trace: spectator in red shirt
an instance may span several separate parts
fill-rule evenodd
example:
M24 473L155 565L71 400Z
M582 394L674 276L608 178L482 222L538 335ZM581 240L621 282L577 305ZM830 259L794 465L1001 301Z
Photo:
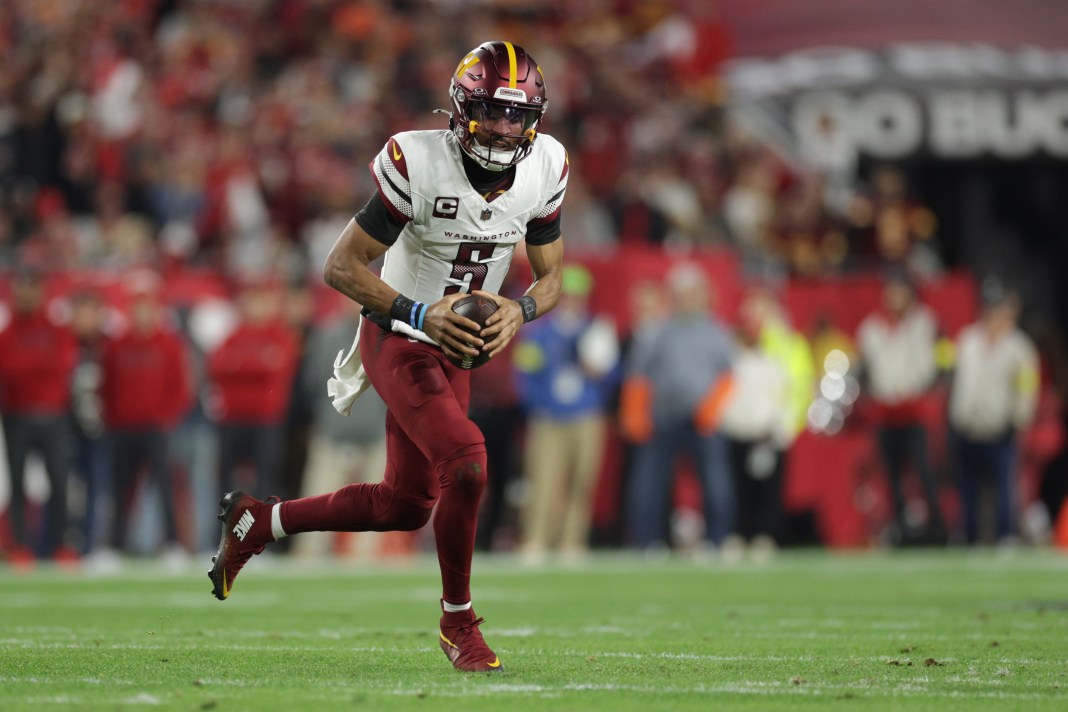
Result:
M185 346L179 334L164 324L159 292L161 287L159 277L150 271L133 273L126 284L132 299L130 307L130 329L105 345L102 358L102 393L104 416L112 458L114 516L112 524L111 545L117 549L124 549L130 513L138 487L138 476L143 469L159 492L164 518L166 544L173 549L179 548L168 451L171 434L191 404L189 366Z
M67 525L67 483L74 451L73 435L69 418L72 373L77 357L77 342L72 332L51 320L46 313L43 275L26 271L13 280L11 320L0 333L0 405L9 466L11 495L9 508L13 545L8 559L15 565L31 565L37 555L53 556L60 561L76 556L66 547ZM37 452L43 459L50 485L44 536L27 531L24 479L26 459L31 452Z
M215 388L216 404L214 418L218 425L219 445L219 475L223 493L237 488L235 472L239 465L247 461L253 468L251 481L240 482L240 487L269 492L276 487L282 449L282 432L300 356L299 336L280 318L280 291L264 281L247 285L238 297L241 319L238 326L209 358L208 375Z

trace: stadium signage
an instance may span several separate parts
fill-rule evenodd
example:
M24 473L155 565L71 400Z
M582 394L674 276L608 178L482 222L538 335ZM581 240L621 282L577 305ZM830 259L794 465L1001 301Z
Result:
M766 130L769 123L803 155L816 155L822 150L846 148L882 159L902 158L926 153L939 158L958 159L988 156L1005 159L1023 158L1038 154L1068 158L1068 52L1028 48L1012 51L992 47L939 44L896 45L882 52L849 48L826 48L796 52L774 59L744 59L733 62L727 71L735 107L744 115L756 116Z

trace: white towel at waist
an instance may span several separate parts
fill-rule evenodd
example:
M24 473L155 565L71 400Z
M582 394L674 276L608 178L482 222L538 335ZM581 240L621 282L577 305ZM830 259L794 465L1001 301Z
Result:
M365 392L370 385L369 379L363 366L359 352L360 330L364 324L361 318L353 344L347 352L343 350L339 352L335 360L333 369L334 376L327 381L327 390L335 409L343 415L349 415L353 404L359 396Z

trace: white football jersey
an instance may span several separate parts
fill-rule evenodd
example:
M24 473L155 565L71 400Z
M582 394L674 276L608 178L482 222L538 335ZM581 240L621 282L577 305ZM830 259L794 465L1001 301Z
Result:
M524 238L529 223L549 222L557 216L567 187L568 163L564 147L549 135L539 134L528 157L517 165L513 184L490 202L471 186L463 167L461 146L449 130L403 132L392 137L371 164L380 192L392 216L405 225L394 244L386 252L381 279L407 297L429 305L452 293L479 290L498 293L506 276L516 244ZM406 323L393 320L392 329L433 344L428 336Z

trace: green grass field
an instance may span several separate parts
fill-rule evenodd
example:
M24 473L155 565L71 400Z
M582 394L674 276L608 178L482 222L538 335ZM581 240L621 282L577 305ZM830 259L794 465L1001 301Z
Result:
M421 561L407 568L299 567L283 557L252 561L228 602L213 600L205 566L178 576L146 563L128 567L120 574L97 576L45 570L18 575L0 568L0 709L111 709L133 707L217 710L679 710L1068 709L1068 558L1052 552L984 551L834 555L818 552L787 553L768 564L700 565L681 559L650 561L618 555L596 557L581 568L524 569L509 559L476 559L475 600L486 638L508 668L503 674L470 676L454 672L436 642L438 584L434 561Z

